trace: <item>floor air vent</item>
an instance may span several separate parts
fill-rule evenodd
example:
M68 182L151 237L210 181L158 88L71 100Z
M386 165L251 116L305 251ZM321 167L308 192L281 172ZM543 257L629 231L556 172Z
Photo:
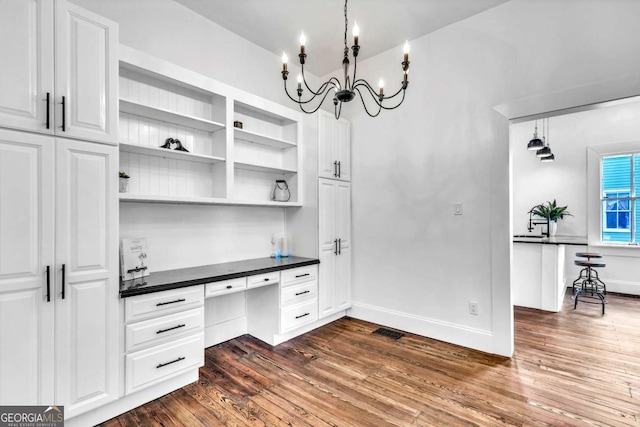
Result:
M380 328L374 331L373 330L373 334L377 334L385 336L393 339L396 340L404 336L404 334L399 332L384 328Z

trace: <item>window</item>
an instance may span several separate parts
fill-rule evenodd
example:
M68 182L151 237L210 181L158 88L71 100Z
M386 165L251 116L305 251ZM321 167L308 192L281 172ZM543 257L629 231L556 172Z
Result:
M603 156L601 160L601 201L602 211L601 238L602 242L636 243L640 241L640 153L619 155Z

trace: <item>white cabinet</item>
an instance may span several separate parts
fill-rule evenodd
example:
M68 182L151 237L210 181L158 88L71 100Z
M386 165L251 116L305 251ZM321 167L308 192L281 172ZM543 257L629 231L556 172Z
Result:
M127 351L125 358L125 389L127 394L133 393L204 365L204 285L189 287L130 297L125 299L125 344Z
M332 114L321 110L318 113L318 157L319 161L318 172L318 177L347 181L351 181L350 154L350 124L347 120L343 119L336 120Z
M129 175L129 192L121 195L121 200L127 202L149 202L263 206L300 206L302 202L300 175L301 160L299 146L301 139L300 113L215 81L207 77L127 47L120 46L120 168ZM286 180L290 191L289 201L271 201L271 195L276 180ZM177 144L169 144L169 148L161 148L169 138L176 140L188 151L176 150Z
M0 400L5 403L65 405L65 417L71 417L99 406L117 398L118 374L118 264L117 147L12 131L0 130L0 255L0 347L2 354L0 361Z
M318 265L311 265L279 271L279 280L274 277L269 279L270 285L254 286L247 290L247 333L271 345L276 345L300 333L296 330L313 323L318 320ZM256 283L259 281L249 278L249 283ZM264 275L252 277L264 280ZM274 285L279 282L279 286Z
M4 405L43 405L54 403L54 306L56 298L53 282L57 274L54 263L54 148L51 138L18 132L0 130L0 355L0 401Z
M335 180L319 179L319 241L320 245L319 296L319 314L320 318L330 315L350 307L351 303L351 233L350 183Z
M0 0L0 57L12 59L4 61L0 71L0 126L74 138L110 143L117 143L117 24L83 9L64 0L28 0L22 1Z

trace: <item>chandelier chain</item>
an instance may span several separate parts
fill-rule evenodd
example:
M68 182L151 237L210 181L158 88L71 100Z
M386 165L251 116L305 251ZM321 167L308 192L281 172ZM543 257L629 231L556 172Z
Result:
M348 0L345 0L344 12L345 20L344 40L345 51L346 49L348 52L347 39L347 30L348 26L347 9L347 4Z

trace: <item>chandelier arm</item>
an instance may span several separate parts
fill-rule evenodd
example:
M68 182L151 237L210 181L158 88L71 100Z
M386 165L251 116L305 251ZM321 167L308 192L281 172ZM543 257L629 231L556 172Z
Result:
M321 100L316 107L310 110L305 110L303 106L316 98L315 96L312 98L304 102L294 101L297 102L303 112L307 114L312 114L319 110L323 103L329 93L328 90L324 95Z
M405 96L405 92L403 89L402 93L402 97L399 102L395 105L390 107L388 107L381 105L381 108L385 110L392 110L397 108L403 103ZM394 94L393 96L395 96ZM397 96L397 93L396 94Z
M360 98L362 104L367 114L371 117L377 117L380 113L382 109L382 105L378 102L374 100L378 106L378 111L374 114L370 113L365 102L361 92L359 88L355 87L354 89L358 94Z
M354 86L364 86L368 89L372 96L379 99L379 95L367 81L359 78ZM405 90L402 86L397 92L392 95L386 96L383 97L382 100L388 100L393 98L397 96L401 92Z
M302 64L301 67L301 73L302 79L307 90L313 94L315 96L321 95L327 88L327 87L331 82L335 80L334 84L333 82L334 88L337 85L339 88L339 80L335 77L332 76L330 79L322 84L317 91L312 90L309 86L306 79L304 71L304 64Z
M287 87L286 81L284 81L284 86L285 92L290 99L294 102L300 105L311 103L315 98L316 100L317 96L322 95L322 91L319 95L315 95L308 99L304 101L300 99L296 99L289 94ZM320 104L322 104L326 98L330 91L325 90L324 95ZM317 108L312 111L313 112L317 111ZM325 84L328 83L327 81Z
M360 91L357 87L366 87L373 100L381 109L388 110L392 110L399 107L403 103L405 96L405 90L401 89L393 95L389 97L386 97L382 100L387 100L393 98L401 92L402 92L402 97L397 104L391 106L387 106L383 105L379 98L372 89L370 85L366 81L358 85L355 89L360 95L362 102L366 110L366 105L364 104L364 100Z

